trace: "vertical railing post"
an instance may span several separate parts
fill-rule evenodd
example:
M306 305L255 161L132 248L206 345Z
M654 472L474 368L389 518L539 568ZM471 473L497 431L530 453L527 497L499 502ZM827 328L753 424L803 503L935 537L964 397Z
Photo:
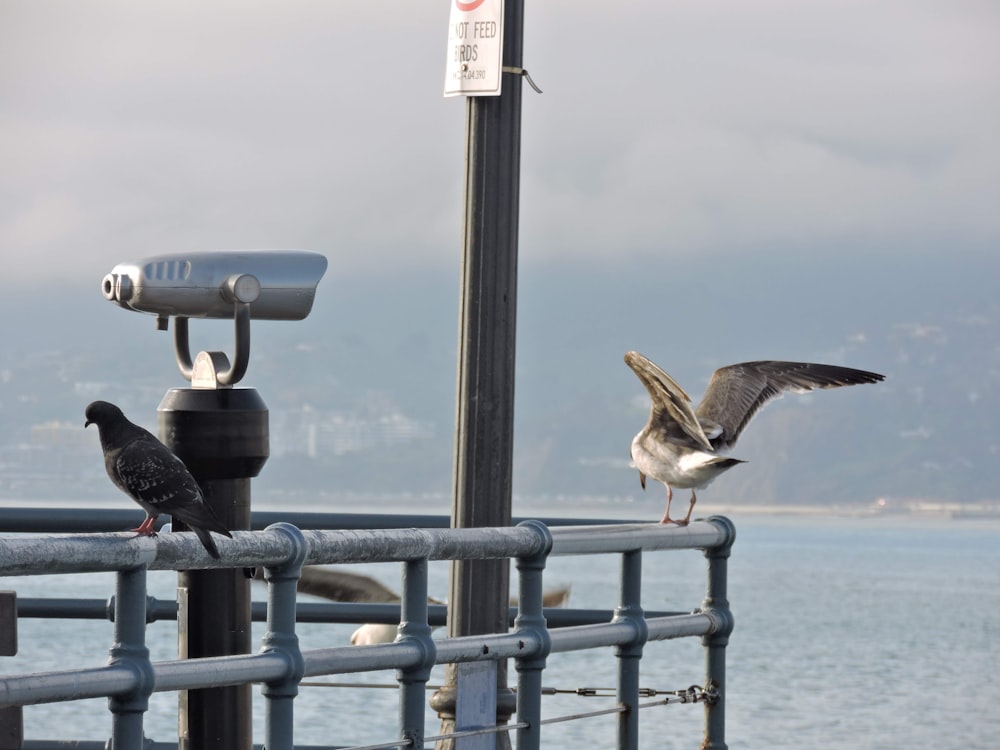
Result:
M629 622L635 631L635 636L631 642L616 646L615 651L618 661L617 702L625 710L618 714L616 747L620 750L636 750L638 746L638 714L640 662L644 646L648 637L648 627L645 621L641 604L642 550L638 549L622 553L620 588L620 603L615 612L614 622Z
M727 565L735 535L735 527L729 519L718 515L707 519L726 530L726 540L722 545L707 549L704 553L708 562L708 575L706 597L702 607L702 611L710 611L723 624L714 632L702 637L706 661L706 682L705 689L715 696L705 702L705 736L702 746L703 750L727 750L725 739L725 710L726 672L725 651L734 623L727 596Z
M517 750L540 750L541 698L542 676L551 645L543 610L543 573L552 543L552 537L547 527L539 521L526 521L518 525L533 528L543 539L543 549L533 556L518 558L517 567L519 574L519 609L514 625L518 635L537 640L542 646L534 655L515 658L515 668L518 674L517 689L517 724L526 724L517 729Z
M145 641L147 593L146 588L146 567L142 566L120 571L116 575L116 590L114 604L114 642L110 650L109 664L113 666L124 666L134 671L137 677L136 687L128 694L109 696L109 708L113 715L111 745L115 750L141 748L143 743L143 714L148 708L149 697L153 690L155 677Z
M293 554L282 564L264 567L264 577L268 585L267 628L262 644L261 653L279 653L288 660L289 666L284 679L262 685L262 693L266 701L264 746L269 750L293 750L294 700L298 693L298 684L304 673L304 663L295 629L297 585L308 549L307 542L299 529L286 522L269 526L268 530L277 531L288 537L293 543Z
M428 620L428 564L426 558L404 562L402 575L401 616L397 640L416 642L423 651L423 660L412 668L397 670L397 680L400 685L399 710L399 731L401 739L410 739L412 750L424 750L426 685L436 658L436 650Z

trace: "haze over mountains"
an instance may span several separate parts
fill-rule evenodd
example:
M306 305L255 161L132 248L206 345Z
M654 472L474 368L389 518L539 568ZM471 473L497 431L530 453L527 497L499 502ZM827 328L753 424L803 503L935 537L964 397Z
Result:
M701 493L704 501L792 504L867 503L880 497L969 502L997 499L1000 482L1000 346L1000 307L994 289L997 262L986 256L967 256L959 267L946 258L795 260L761 269L752 260L723 262L706 257L685 262L571 267L522 262L519 291L514 494L521 496L605 496L621 502L642 497L636 473L629 465L629 442L648 417L648 396L622 360L625 350L638 349L666 369L697 401L713 369L734 362L765 358L821 361L875 370L888 376L884 384L785 397L759 414L732 453L748 461ZM452 472L458 268L340 278L333 259L310 319L299 323L254 323L251 365L243 385L257 387L270 409L272 457L254 484L254 496L310 498L358 492L436 497L425 511L447 513ZM167 388L185 386L174 365L171 336L154 331L152 317L122 311L99 297L98 280L84 288L8 291L0 305L6 332L0 367L0 416L4 429L0 457L0 499L115 497L103 473L96 437L83 430L83 408L94 398L115 401L135 420L156 431L155 409ZM229 324L193 320L192 347L232 350ZM655 484L645 501L659 508L663 489Z

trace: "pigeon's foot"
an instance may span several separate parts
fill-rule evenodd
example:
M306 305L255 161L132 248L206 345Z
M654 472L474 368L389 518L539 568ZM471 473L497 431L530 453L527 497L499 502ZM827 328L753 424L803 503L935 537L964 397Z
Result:
M156 532L153 528L156 518L147 516L141 525L129 531L135 532L142 536L155 536Z

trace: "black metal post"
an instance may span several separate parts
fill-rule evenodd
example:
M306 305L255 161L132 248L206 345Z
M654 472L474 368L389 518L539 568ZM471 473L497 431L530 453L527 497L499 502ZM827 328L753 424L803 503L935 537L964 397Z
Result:
M250 529L250 478L258 474L269 455L268 411L256 389L189 389L170 389L158 408L160 439L183 460L203 490L206 501L230 531ZM178 613L179 651L182 659L251 653L250 582L241 569L183 571L178 574ZM182 750L250 750L252 743L251 685L183 691L179 695L179 739ZM172 519L178 530L184 525Z
M520 143L522 76L505 74L500 97L467 97L465 206L459 348L455 467L452 527L509 526L512 520L511 499L513 440ZM448 636L506 632L509 589L509 561L486 560L453 562L450 586ZM522 66L523 0L506 0L504 12L503 66L518 68ZM431 705L442 718L442 733L453 732L456 700L456 669L449 667L444 686L431 698ZM507 664L498 664L497 721L504 724L514 711L516 700L507 683ZM507 732L497 734L497 748L510 748ZM438 750L454 748L454 741L441 741Z

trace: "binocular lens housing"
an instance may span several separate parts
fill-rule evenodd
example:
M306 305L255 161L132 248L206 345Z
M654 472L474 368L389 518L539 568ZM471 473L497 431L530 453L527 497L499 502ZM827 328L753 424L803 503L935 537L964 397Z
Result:
M235 302L250 303L251 318L263 320L302 320L310 313L318 284L327 269L327 259L322 254L298 250L250 250L246 251L223 251L162 255L131 263L119 263L102 281L102 296L125 308L162 317L177 316L200 318L233 318Z

